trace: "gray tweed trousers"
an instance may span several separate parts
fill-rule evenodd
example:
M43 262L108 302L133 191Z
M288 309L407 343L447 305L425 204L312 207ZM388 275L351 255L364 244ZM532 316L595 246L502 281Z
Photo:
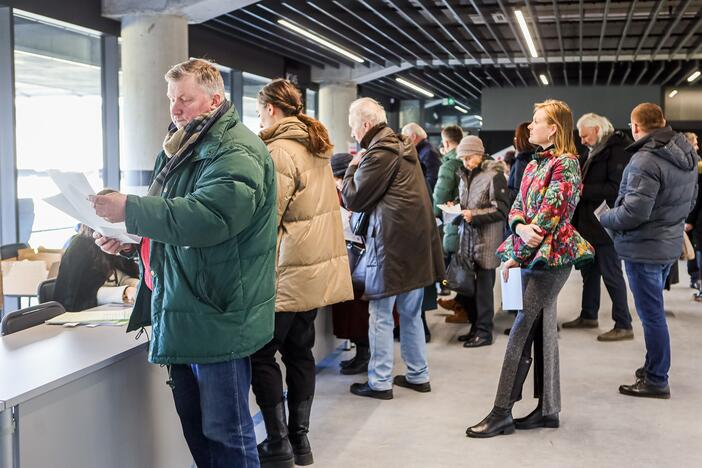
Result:
M571 267L549 270L536 270L522 269L522 281L524 310L519 311L512 327L507 345L495 402L495 406L501 408L511 408L515 401L521 400L522 387L532 361L531 354L531 347L534 342L536 361L534 372L536 396L541 398L542 414L549 415L559 413L561 408L557 325L556 320L556 305L557 297L569 276Z

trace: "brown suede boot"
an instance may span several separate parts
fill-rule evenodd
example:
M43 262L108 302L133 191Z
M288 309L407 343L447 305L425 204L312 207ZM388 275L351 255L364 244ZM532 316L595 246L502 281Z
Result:
M468 317L467 311L459 305L454 310L454 315L445 317L445 323L460 324L464 324L469 322Z
M457 307L461 307L455 299L445 299L441 298L437 300L438 305L444 309L451 311L455 311Z

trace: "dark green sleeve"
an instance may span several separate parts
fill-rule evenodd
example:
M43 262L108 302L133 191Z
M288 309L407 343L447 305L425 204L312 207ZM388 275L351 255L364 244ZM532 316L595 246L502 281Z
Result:
M234 149L215 157L204 170L196 184L193 192L184 196L167 199L155 196L140 197L132 195L127 196L126 223L128 232L152 239L167 244L183 246L204 247L216 245L235 236L249 226L254 215L263 184L264 172L262 165L244 149Z

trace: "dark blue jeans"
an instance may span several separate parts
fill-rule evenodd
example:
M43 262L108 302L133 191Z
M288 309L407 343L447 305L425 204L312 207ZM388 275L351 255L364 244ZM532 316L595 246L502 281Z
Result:
M207 364L171 365L170 373L176 410L180 418L185 438L195 462L198 468L259 468L259 464L253 420L249 410L248 398L251 381L251 369L249 357L219 363Z
M631 291L633 295L637 312L642 322L646 347L645 370L647 383L658 386L664 386L668 384L668 373L671 361L670 339L664 309L663 291L666 279L671 267L671 264L655 264L624 261Z

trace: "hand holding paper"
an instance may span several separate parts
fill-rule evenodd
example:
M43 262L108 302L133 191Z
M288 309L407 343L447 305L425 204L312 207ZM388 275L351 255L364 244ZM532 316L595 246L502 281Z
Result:
M104 195L89 196L89 199L93 204L96 214L101 217L112 223L116 223L125 221L126 200L127 196L118 192L115 192Z

